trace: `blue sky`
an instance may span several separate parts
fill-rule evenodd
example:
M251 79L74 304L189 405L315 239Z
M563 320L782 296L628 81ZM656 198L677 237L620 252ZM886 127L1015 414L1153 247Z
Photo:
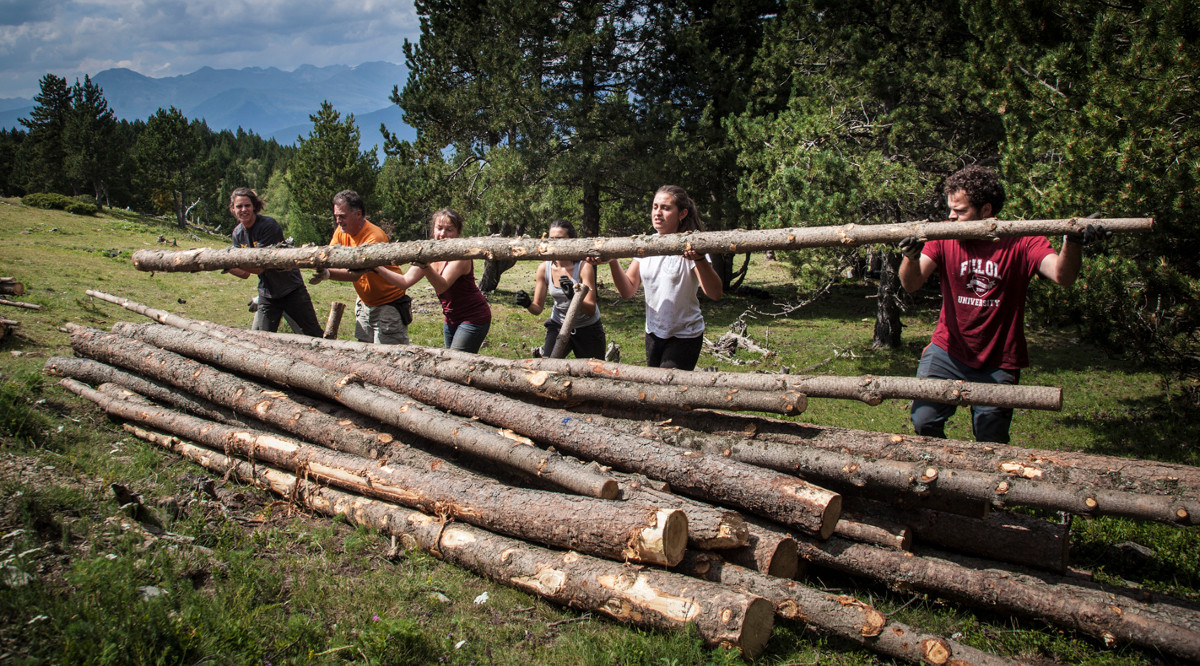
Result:
M403 40L417 41L421 29L410 0L160 0L0 0L0 98L31 97L37 93L39 80L46 72L66 77L69 83L111 68L123 67L154 78L187 74L207 65L215 68L274 67L289 71L300 65L355 65L371 61L403 62Z

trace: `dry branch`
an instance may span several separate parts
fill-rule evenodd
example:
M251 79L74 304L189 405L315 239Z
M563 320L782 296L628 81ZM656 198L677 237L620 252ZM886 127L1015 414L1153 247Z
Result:
M686 543L686 516L679 510L654 510L625 503L564 494L508 487L502 494L494 484L484 484L456 475L387 464L248 429L232 427L183 414L139 400L116 399L72 379L62 379L62 386L92 401L112 415L266 464L362 495L379 498L476 525L508 535L561 548L569 548L606 558L673 565L681 559Z
M569 340L583 300L590 289L586 284L576 283L575 290L561 324L559 334L556 339L553 349L549 355L552 358L560 359L565 357L569 347Z
M624 623L674 630L691 623L707 644L740 648L747 657L759 655L772 630L770 604L756 596L668 572L637 568L571 552L555 552L460 523L448 523L432 516L334 490L264 466L254 466L169 436L134 428L134 434L166 448L209 469L270 490L303 506L330 516L343 516L354 524L369 526L402 538L434 556L502 584L520 589L561 605L602 614Z
M0 305L36 310L42 310L44 306L23 302L13 301L6 299L0 299Z
M348 247L191 249L186 251L140 250L133 254L133 264L139 271L194 272L246 267L279 270L302 268L340 268L356 270L380 266L461 259L510 260L582 260L591 257L601 260L662 255L678 255L690 250L705 253L737 253L897 242L910 235L927 240L946 239L995 239L1003 237L1079 234L1087 224L1099 224L1114 232L1150 231L1154 225L1151 218L1119 218L1097 219L1072 218L1063 220L940 222L915 222L881 225L854 225L790 228L769 230L738 230L603 238L551 239L484 237L415 241Z

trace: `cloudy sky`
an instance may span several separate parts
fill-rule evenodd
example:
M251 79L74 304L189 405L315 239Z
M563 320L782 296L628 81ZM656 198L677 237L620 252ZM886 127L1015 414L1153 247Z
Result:
M68 82L108 69L122 67L155 78L187 74L207 65L215 68L274 67L289 71L300 65L355 65L371 61L403 62L403 39L417 40L420 28L410 0L105 0L0 0L0 98L31 97L38 92L40 78L48 72L67 78Z

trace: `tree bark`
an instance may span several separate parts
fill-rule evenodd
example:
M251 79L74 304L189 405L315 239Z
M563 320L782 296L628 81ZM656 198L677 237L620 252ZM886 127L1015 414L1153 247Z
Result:
M602 614L622 622L645 627L675 630L691 624L707 644L739 648L750 659L760 653L770 635L773 623L769 604L761 598L715 584L696 585L699 581L666 571L643 569L571 552L556 552L460 523L448 523L440 518L324 487L268 467L252 465L170 437L135 428L134 434L160 445L211 470L273 491L278 495L329 516L343 516L353 524L371 527L410 543L440 559L507 586L517 588L563 606Z
M863 511L861 507L854 511L844 511L834 531L834 535L850 540L898 550L912 550L912 530L901 522Z
M1069 551L1070 521L1060 524L1009 512L994 512L981 519L966 517L950 513L912 507L901 509L887 503L855 497L845 497L846 515L858 515L869 516L871 520L881 520L908 526L919 543L1005 562L1063 573L1067 571ZM848 536L835 531L838 536Z
M655 489L645 484L631 480L620 482L621 491L618 498L622 500L660 508L676 508L685 512L688 518L688 544L692 547L705 550L728 549L747 545L749 541L749 532L745 521L741 515L735 511L724 509L665 491Z
M43 309L43 306L24 302L14 301L6 299L0 299L0 305L9 306L39 311Z
M364 386L354 375L330 371L280 356L253 351L221 342L206 335L149 324L141 328L125 324L114 328L135 329L140 339L163 349L167 349L233 370L328 397L380 421L426 438L518 469L579 493L595 497L614 497L617 489L614 480L599 475L584 466L533 446L523 438L513 438L479 424L448 416L394 393ZM94 358L103 353L103 348L119 346L122 336L69 325L73 344L80 353ZM143 372L150 373L149 363L137 367Z
M901 310L898 298L901 290L898 274L900 256L897 252L885 251L882 256L881 271L877 291L877 300L876 317L873 334L872 347L876 349L896 349L901 346L902 332Z
M749 543L742 547L721 551L720 555L724 560L742 567L768 575L786 579L790 579L799 575L801 566L795 539L784 530L761 521L749 520L747 524L749 536Z
M1179 615L1166 604L1144 604L1126 597L1127 591L1109 588L1102 592L1083 589L1064 578L1044 573L1027 573L1015 568L998 568L994 562L918 548L909 553L856 543L835 537L823 542L798 536L797 543L801 556L811 563L857 576L863 576L893 585L899 584L957 600L965 604L994 611L1039 619L1098 638L1109 644L1120 642L1136 644L1189 660L1200 660L1200 630L1188 624L1194 620Z
M524 539L612 559L674 565L682 558L687 536L686 515L681 511L646 508L620 502L509 487L502 493L459 475L389 465L244 428L235 428L143 403L117 399L70 379L62 379L63 387L100 405L107 413L185 438L362 495L384 499Z
M565 357L569 348L569 340L583 300L590 288L585 284L580 283L576 285L575 290L566 312L553 348L550 355L551 358L560 359Z
M1040 236L1080 233L1087 224L1100 224L1115 233L1149 231L1154 227L1152 218L1122 218L1092 219L1072 218L1063 220L920 222L880 225L856 225L805 227L764 230L740 230L603 238L552 239L480 237L378 244L357 247L325 246L306 248L256 248L196 249L183 251L139 250L133 254L134 267L141 271L192 272L246 267L279 270L333 268L362 269L376 266L461 259L508 260L563 260L580 261L592 257L603 260L679 254L692 250L706 254L894 243L913 235L925 240L950 239L993 239L1016 236Z
M479 283L479 287L482 292L487 293L493 292L497 289L503 273L515 266L516 261L511 259L499 259L495 260L485 260Z
M323 333L322 338L336 340L338 337L340 325L346 305L339 301L335 301L330 304L330 310Z
M0 277L0 294L20 296L25 292L25 285L11 277Z
M708 455L685 451L637 436L631 437L594 425L572 413L532 405L497 394L405 372L379 364L342 357L334 357L279 342L283 346L275 348L295 359L352 372L365 380L420 400L554 445L560 451L630 472L635 472L668 482L676 492L744 509L782 523L823 536L831 534L841 509L839 496L792 476L725 459L722 455ZM272 343L252 333L229 329L232 336L266 345ZM163 345L171 339L160 335Z
M918 628L890 620L886 615L869 605L850 596L827 593L788 579L768 575L724 562L714 554L690 552L676 569L689 575L724 584L767 599L774 605L776 614L785 618L800 621L821 634L836 636L879 654L915 663L987 666L1019 663L1010 659L975 649L951 639L928 633Z

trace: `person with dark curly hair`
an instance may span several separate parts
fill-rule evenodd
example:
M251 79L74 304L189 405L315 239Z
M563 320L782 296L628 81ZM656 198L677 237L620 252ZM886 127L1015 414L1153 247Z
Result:
M1105 234L1103 227L1089 225L1081 235L1065 237L1061 254L1056 252L1045 237L1011 237L992 240L937 240L924 242L916 237L905 238L898 244L903 257L899 271L900 282L909 293L923 286L935 270L941 270L942 309L933 337L921 356L916 376L998 384L1018 384L1021 369L1029 365L1024 329L1024 311L1028 285L1036 274L1066 287L1075 282L1081 267L1082 245ZM967 221L994 218L1005 204L1005 190L995 171L973 164L948 177L944 186L951 221ZM1008 443L1013 410L989 406L972 406L972 427L976 441ZM956 406L914 399L910 414L917 435L945 437L945 426Z

